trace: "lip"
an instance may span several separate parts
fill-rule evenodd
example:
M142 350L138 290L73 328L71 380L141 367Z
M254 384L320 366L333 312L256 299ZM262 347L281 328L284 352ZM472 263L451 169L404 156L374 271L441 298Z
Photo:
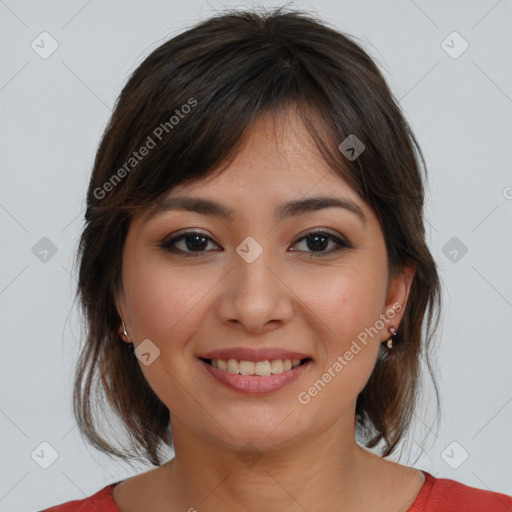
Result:
M264 377L255 375L251 376L230 373L226 371L214 367L202 359L198 359L199 363L203 366L216 381L231 389L245 394L254 395L258 395L270 393L281 389L289 385L295 381L312 365L313 361L309 358L306 362L290 370L278 374L274 374Z
M222 359L227 360L231 359L254 362L269 360L284 360L288 359L293 360L297 359L301 360L306 359L313 359L310 355L286 350L281 348L275 347L247 348L245 347L234 347L234 348L214 350L207 353L201 354L195 357L206 359Z

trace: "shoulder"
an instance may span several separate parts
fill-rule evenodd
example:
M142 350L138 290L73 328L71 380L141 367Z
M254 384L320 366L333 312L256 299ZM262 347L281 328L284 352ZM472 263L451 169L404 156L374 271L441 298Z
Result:
M472 487L450 479L444 478L435 478L429 472L424 471L426 478L425 483L413 506L409 512L459 512L484 512L488 511L499 512L512 512L512 497L502 493Z
M97 512L101 509L101 512L119 512L113 498L113 489L119 482L108 485L91 496L81 500L75 500L64 503L43 510L40 512Z

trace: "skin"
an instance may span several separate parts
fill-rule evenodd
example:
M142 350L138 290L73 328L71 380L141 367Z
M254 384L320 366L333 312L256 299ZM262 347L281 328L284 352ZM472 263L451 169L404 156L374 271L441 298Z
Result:
M299 511L329 510L406 511L415 499L425 479L420 471L388 461L359 446L355 440L355 404L374 367L380 344L390 338L389 327L399 327L415 270L407 266L399 276L389 276L384 238L377 217L356 192L328 168L293 111L284 125L267 116L255 121L234 161L221 173L171 190L170 196L184 195L215 199L236 211L232 222L187 211L166 211L148 221L143 212L132 220L123 252L122 283L116 302L129 334L121 337L137 346L147 338L160 349L160 355L148 366L138 362L150 386L169 409L176 456L162 466L122 482L114 490L114 499L122 512L139 510L166 511L197 509L207 511L262 510ZM276 346L309 354L314 362L292 385L260 397L245 395L216 383L195 356L215 348ZM376 323L396 303L403 308L376 334L330 382L306 405L299 403L297 394L308 390L365 329ZM280 203L314 195L348 197L362 208L366 224L348 210L332 207L276 222L272 215ZM200 232L211 239L196 258L170 252L158 246L165 237L185 228ZM350 242L354 248L335 251L336 243L327 238L328 246L318 249L301 237L319 228ZM249 235L264 249L256 260L249 264L236 253L236 247ZM247 468L236 455L249 442L256 446L260 458ZM175 244L184 251L188 250L184 240Z

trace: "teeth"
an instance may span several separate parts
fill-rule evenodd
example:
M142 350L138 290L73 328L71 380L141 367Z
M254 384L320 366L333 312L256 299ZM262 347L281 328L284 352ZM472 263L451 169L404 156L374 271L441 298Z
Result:
M268 376L272 374L278 374L296 367L300 365L300 359L290 360L268 360L256 362L248 361L238 361L234 359L225 360L221 359L212 359L211 363L213 367L235 374L249 375Z

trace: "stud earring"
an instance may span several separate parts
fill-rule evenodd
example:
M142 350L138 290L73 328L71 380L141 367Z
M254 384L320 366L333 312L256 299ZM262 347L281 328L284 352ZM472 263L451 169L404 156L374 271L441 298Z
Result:
M389 330L392 336L387 342L387 345L388 349L392 349L393 339L391 338L395 336L396 336L397 332L395 328L394 327L390 327Z

